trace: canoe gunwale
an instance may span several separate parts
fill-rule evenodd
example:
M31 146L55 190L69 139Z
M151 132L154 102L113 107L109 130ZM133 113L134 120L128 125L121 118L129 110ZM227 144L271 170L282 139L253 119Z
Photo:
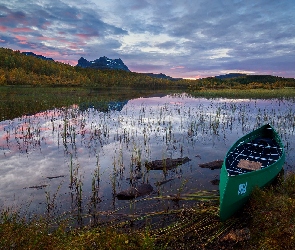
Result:
M238 140L231 146L226 155L223 162L222 168L225 168L226 172L227 172L229 177L233 177L241 175L248 176L253 174L259 171L262 171L272 167L274 165L275 165L284 157L285 153L281 140L279 136L272 126L269 124L265 124L259 128L245 135ZM234 152L234 149L241 145L243 145L252 141L258 138L259 137L263 137L264 133L263 132L266 128L266 127L271 129L273 134L273 138L279 147L278 148L281 152L281 154L279 158L274 162L273 163L263 167L263 168L255 170L251 170L248 172L237 174L230 174L229 171L230 167L227 166L227 160L230 154L230 153Z
M229 218L243 206L248 199L252 191L256 187L263 187L271 183L281 171L285 161L285 151L281 140L278 134L271 125L265 124L259 128L245 135L238 140L231 146L226 155L223 162L220 174L220 181L219 185L220 197L220 219L224 221ZM274 162L260 169L232 175L228 173L227 164L227 159L232 151L233 152L236 147L254 140L258 137L262 138L269 134L271 132L271 137L277 145L277 149L278 151ZM269 158L267 162L271 162ZM234 160L236 164L235 158Z

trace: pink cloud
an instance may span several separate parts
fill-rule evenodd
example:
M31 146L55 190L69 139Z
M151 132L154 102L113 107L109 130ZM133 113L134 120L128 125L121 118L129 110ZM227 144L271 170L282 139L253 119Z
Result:
M72 43L68 42L68 48L70 48L72 50L80 50L82 46L86 44L87 43L82 42L78 43Z
M146 72L161 73L162 69L162 68L158 67L160 66L154 65L145 64L129 63L129 65L127 61L128 68L132 71L144 73L142 72Z
M64 46L72 50L80 50L82 46L84 46L86 43L82 41L80 42L71 42L64 38L54 38L56 39L52 39L59 43L66 45Z
M25 36L21 36L17 35L15 37L19 42L21 44L28 44L28 40Z
M47 52L45 51L36 50L32 50L30 51L38 55L42 55L46 57L59 57L62 55L58 52L52 51ZM19 50L22 52L26 52L28 50Z
M47 37L41 36L36 38L39 40L44 41L55 40L55 39L51 37Z
M82 33L76 34L77 37L84 40L87 39L91 38L92 37L98 37L98 34L94 32L90 33Z
M46 57L56 57L61 56L59 52L53 51L46 52L42 51L38 51L34 53L39 54L40 54Z
M193 77L196 79L198 79L203 77L205 77L201 75L197 75Z
M74 66L77 65L77 61L75 60L57 60L60 62Z
M86 38L90 37L90 35L84 34L77 34L75 35L81 39L88 39Z
M169 68L173 70L178 69L184 69L186 67L182 66L177 66L175 67Z
M13 27L12 32L32 32L32 29L28 28L14 28Z
M48 28L51 24L50 22L46 22L42 25L42 29L47 30Z
M3 32L7 31L7 27L3 26L0 26L0 31Z

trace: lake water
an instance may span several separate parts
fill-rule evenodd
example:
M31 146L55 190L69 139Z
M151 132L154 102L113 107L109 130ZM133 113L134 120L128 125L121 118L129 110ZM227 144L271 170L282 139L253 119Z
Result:
M223 158L231 145L241 136L266 123L273 125L282 138L286 151L285 171L293 171L295 154L290 153L294 150L295 108L293 100L207 99L191 97L185 94L127 100L119 103L110 103L109 112L102 112L92 107L73 106L66 108L51 110L0 122L0 207L10 207L24 211L28 214L76 214L81 220L89 214L115 213L119 211L126 213L148 209L171 207L176 204L148 198L173 195L180 193L191 193L203 190L215 190L219 187L211 181L219 178L219 170L201 169L199 164ZM117 200L116 193L142 183L150 183L155 190L141 202ZM146 162L181 157L188 157L192 160L171 170L148 170L145 166Z

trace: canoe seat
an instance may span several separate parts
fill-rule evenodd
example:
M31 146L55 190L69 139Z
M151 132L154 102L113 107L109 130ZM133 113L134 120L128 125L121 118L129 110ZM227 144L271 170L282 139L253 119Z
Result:
M253 170L257 170L261 169L262 164L260 162L252 161L241 159L238 164L237 166L240 168L244 169Z
M237 175L257 170L262 169L272 164L278 160L282 154L283 150L279 146L274 139L270 138L265 138L261 137L247 142L243 142L238 145L234 150L228 153L226 161L226 165L227 171L229 175Z

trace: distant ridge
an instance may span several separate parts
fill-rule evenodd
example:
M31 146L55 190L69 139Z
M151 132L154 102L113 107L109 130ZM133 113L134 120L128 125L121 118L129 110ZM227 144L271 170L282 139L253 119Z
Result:
M292 78L286 78L277 76L269 75L251 75L236 73L232 73L228 74L219 76L215 76L215 79L219 81L233 81L240 84L260 83L265 84L273 84L277 82L278 81L287 80L292 80Z
M93 61L89 61L82 57L78 60L78 64L75 66L78 66L84 68L104 69L109 69L122 70L130 72L130 71L128 68L120 58L118 59L111 59L107 57L103 56L105 57L100 57L100 58Z
M92 61L89 61L83 57L80 58L76 66L83 68L104 69L125 70L123 71L131 72L129 69L120 58L116 59L111 59L105 56L99 58ZM172 81L182 80L182 78L174 78L170 76L168 76L162 73L138 73L140 74L149 76L154 78L171 80ZM32 52L22 52L22 54L24 54L28 56L33 56L40 59L54 61L52 58L48 58L42 55L38 55Z
M54 61L52 58L48 58L42 55L38 55L32 52L23 52L21 53L29 56L33 56L37 58L45 60Z
M229 74L215 76L215 78L222 79L227 79L239 77L247 76L247 74L237 73L227 73Z
M168 76L162 73L157 74L153 73L140 73L154 78L166 79L174 81L180 80L183 78L174 78L170 76Z

